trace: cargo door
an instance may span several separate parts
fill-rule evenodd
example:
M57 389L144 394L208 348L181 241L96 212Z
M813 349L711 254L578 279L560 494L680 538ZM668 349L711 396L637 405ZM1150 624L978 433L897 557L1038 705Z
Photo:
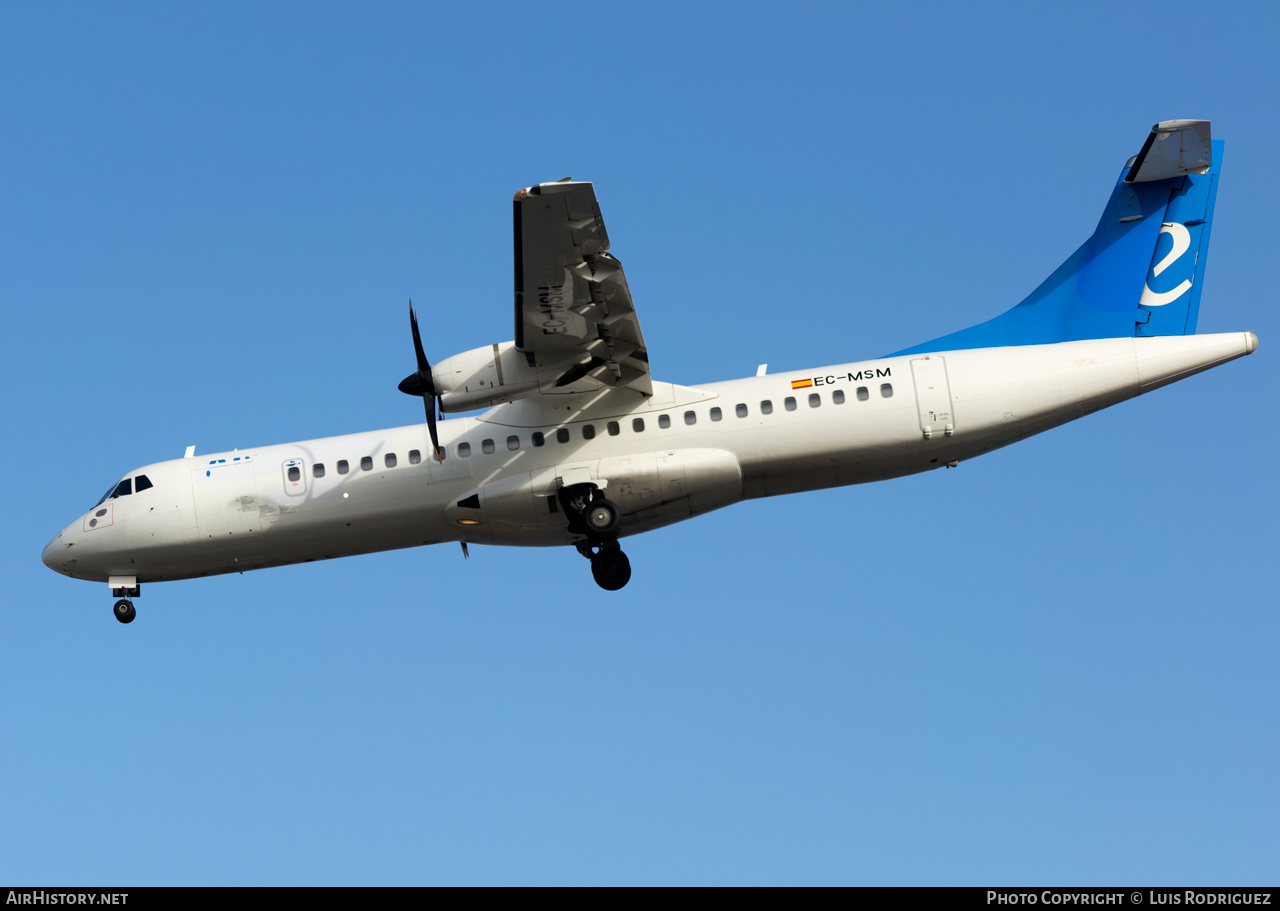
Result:
M211 460L192 472L192 490L200 537L218 539L260 532L261 527L257 487L253 461L248 457L234 457Z
M911 360L911 365L921 432L926 439L953 435L954 430L954 419L952 409L952 402L944 358L934 355Z

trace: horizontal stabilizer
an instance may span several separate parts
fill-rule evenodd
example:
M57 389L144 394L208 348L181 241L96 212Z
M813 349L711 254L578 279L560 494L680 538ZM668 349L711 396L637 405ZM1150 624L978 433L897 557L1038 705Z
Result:
M1129 183L1155 181L1192 174L1204 174L1212 165L1210 122L1198 120L1174 120L1155 124L1142 149L1131 165L1130 172L1125 179Z

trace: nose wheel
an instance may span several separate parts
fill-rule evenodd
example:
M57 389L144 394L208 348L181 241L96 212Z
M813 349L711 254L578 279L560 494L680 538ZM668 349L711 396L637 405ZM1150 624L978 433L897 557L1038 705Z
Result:
M114 606L114 615L119 622L125 624L131 623L136 618L136 610L132 602L127 599L121 599L116 602Z
M131 598L140 597L140 587L135 580L129 579L134 584L118 585L126 580L111 579L112 586L111 591L113 596L118 598L113 609L113 614L120 623L127 624L132 622L136 616L136 610Z

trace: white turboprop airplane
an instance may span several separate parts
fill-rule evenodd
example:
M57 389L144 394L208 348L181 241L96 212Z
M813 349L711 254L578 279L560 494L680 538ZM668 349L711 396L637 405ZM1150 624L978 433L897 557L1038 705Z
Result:
M749 499L882 480L957 464L1246 354L1258 346L1252 332L1194 335L1222 151L1205 122L1183 120L1155 125L1139 154L1127 162L1094 234L1028 298L1000 317L881 359L844 364L688 387L655 381L622 266L613 256L591 183L565 181L529 187L515 194L515 340L478 348L429 365L409 306L418 369L399 388L425 400L425 424L206 455L161 462L134 469L44 548L44 564L69 577L109 583L118 621L132 622L139 585L444 542L578 547L602 589L617 590L632 574L618 540ZM440 412L488 411L436 425L437 406Z

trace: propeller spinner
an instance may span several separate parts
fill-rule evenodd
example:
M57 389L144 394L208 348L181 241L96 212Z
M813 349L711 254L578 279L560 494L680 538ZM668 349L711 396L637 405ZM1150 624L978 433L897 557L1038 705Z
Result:
M429 434L435 458L439 462L443 462L438 440L436 421L436 404L437 394L432 376L430 365L425 355L413 306L410 300L410 319L418 370L401 381L398 387L402 393L423 397Z

